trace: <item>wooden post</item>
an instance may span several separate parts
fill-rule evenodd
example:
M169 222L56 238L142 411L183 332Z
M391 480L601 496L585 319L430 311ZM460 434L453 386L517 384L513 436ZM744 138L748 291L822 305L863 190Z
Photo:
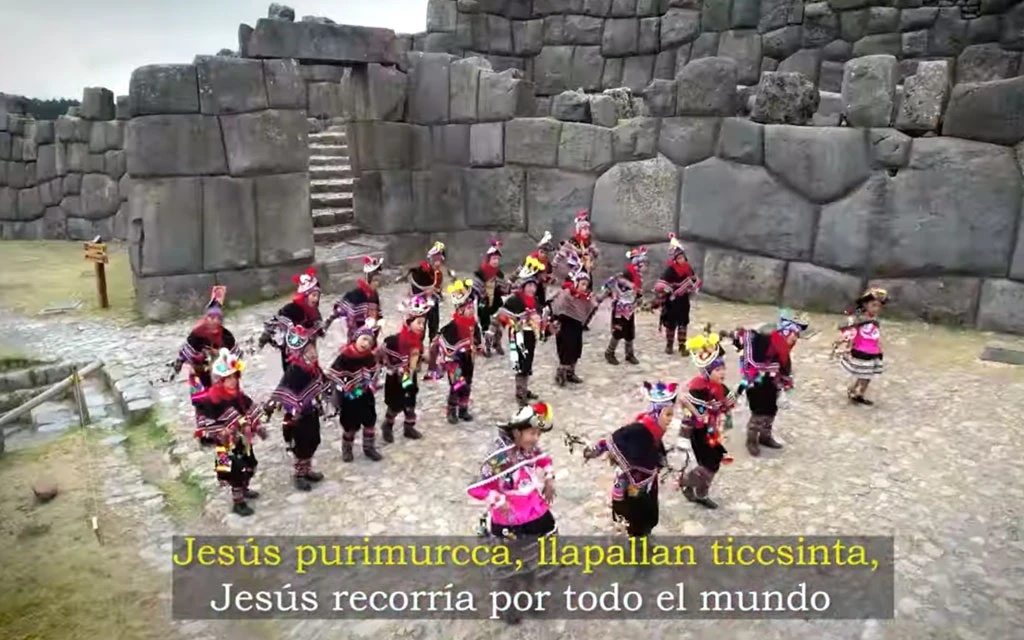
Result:
M103 366L102 361L95 361L74 374L55 384L35 397L0 417L0 426L11 423L16 419L30 411L37 406L66 392L74 384L76 377L80 380L97 371Z
M102 237L98 236L91 242L84 243L85 253L85 260L95 263L95 267L97 282L97 288L100 307L104 309L109 308L109 304L105 270L105 265L110 261L106 249L106 245L100 241Z

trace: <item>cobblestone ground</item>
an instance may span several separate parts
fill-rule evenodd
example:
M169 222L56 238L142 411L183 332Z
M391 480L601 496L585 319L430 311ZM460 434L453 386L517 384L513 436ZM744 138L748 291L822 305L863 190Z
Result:
M1024 468L1020 456L1024 442L1019 417L1024 409L1024 372L976 360L984 338L914 323L884 324L887 373L869 389L876 407L854 407L845 402L845 376L828 354L837 317L813 317L823 333L801 342L795 353L797 387L776 425L787 448L751 460L742 445L747 409L739 408L727 445L737 461L720 472L712 492L722 507L713 513L687 503L676 491L663 492L660 534L863 534L896 535L896 621L697 621L693 622L627 621L530 621L511 629L490 622L338 621L275 622L270 635L302 639L358 637L443 639L502 638L586 638L593 640L661 632L676 638L874 639L879 638L1014 638L1024 618ZM451 426L444 421L444 382L421 384L420 423L426 438L384 446L385 461L372 464L357 452L354 464L341 463L339 426L327 424L316 464L328 478L311 493L297 493L290 484L290 461L277 430L258 449L260 472L255 484L263 493L255 516L243 520L229 513L228 495L215 489L207 508L204 533L291 534L471 534L481 509L463 493L494 437L494 425L513 411L512 381L507 358L496 358L477 367L473 406L476 422ZM653 314L638 321L638 366L611 367L602 360L609 318L604 308L591 326L579 372L586 384L572 390L554 388L554 341L540 346L532 388L554 405L557 426L547 443L559 470L555 511L563 534L601 534L611 528L607 497L612 472L606 464L585 465L561 443L561 427L589 438L599 438L630 419L642 405L634 392L645 379L687 380L694 372L688 361L665 354ZM125 327L75 320L20 321L0 318L3 335L38 352L84 359L96 355L157 379L176 351L190 323L151 327ZM122 458L110 467L109 502L140 510L148 518L143 555L167 571L168 537L175 527L152 508L152 496ZM213 486L210 455L191 443L192 424L185 383L156 384L165 410L177 414L178 455ZM695 305L694 325L710 321L723 328L771 321L775 310L702 300ZM244 385L259 400L275 385L280 372L277 353L269 349L249 359ZM263 304L232 315L227 324L241 339L254 335L277 304ZM193 623L179 627L186 637L229 637L241 632L237 623ZM321 359L331 360L342 338L335 332L321 348ZM386 312L394 309L402 292L393 287L384 294Z

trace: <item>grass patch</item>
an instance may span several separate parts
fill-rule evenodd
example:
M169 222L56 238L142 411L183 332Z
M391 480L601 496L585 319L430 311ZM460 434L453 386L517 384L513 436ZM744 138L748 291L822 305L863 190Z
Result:
M197 517L202 513L208 498L208 492L202 485L198 476L193 471L188 471L181 474L178 478L165 480L156 484L165 495L166 509L169 515L179 521L188 521Z
M3 241L0 245L3 255L4 278L0 282L0 306L20 314L35 315L45 308L81 299L82 305L72 313L111 316L134 315L134 289L126 244L118 242L107 243L110 262L106 266L107 288L110 308L105 310L99 308L94 264L85 261L83 243L75 241Z
M7 454L0 463L0 572L0 637L11 640L71 638L130 638L134 640L162 639L172 635L160 588L167 586L167 578L155 573L139 558L130 524L123 515L110 513L103 504L95 505L89 483L100 481L89 476L99 470L89 468L87 451L97 446L93 439L76 433L30 451ZM60 493L52 502L38 505L31 489L33 482L44 478L57 484ZM104 543L100 545L91 528L91 516L98 515Z
M200 478L190 471L174 477L166 457L167 451L174 442L174 437L169 427L155 416L144 422L127 428L125 446L133 462L140 467L145 481L159 488L164 494L166 512L180 522L189 522L201 514L209 495L201 483Z

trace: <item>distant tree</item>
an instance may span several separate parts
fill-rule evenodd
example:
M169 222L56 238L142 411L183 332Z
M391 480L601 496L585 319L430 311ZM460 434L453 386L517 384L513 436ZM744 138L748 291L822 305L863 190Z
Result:
M32 98L28 100L26 107L26 113L38 120L55 120L57 117L66 113L69 107L80 105L80 101L66 98L58 99L41 100Z

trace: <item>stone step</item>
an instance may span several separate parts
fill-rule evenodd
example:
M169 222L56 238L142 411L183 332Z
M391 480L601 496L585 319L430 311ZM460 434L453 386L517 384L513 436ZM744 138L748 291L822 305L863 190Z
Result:
M311 148L310 163L309 161L310 166L337 166L342 165L347 167L352 165L348 156L336 156L318 155Z
M352 178L341 178L333 179L310 179L310 189L311 193L351 193L354 186Z
M326 227L343 224L351 224L354 220L354 211L350 208L327 208L325 209L313 210L312 216L313 220L313 224L315 228Z
M360 234L359 230L355 225L351 224L343 224L327 227L314 228L314 241L318 244L327 244L340 242L356 236Z
M308 138L311 145L317 144L330 145L345 145L347 138L346 133L342 131L323 131L325 132L310 133Z
M311 209L326 208L341 208L353 206L353 193L337 193L331 192L329 193L311 193Z
M334 162L329 164L319 165L311 165L309 169L310 180L341 179L351 179L353 175L352 167L348 164ZM332 158L332 160L337 160L337 158Z
M348 146L343 144L341 145L330 145L310 144L309 147L311 156L329 156L337 158L338 157L348 157Z

